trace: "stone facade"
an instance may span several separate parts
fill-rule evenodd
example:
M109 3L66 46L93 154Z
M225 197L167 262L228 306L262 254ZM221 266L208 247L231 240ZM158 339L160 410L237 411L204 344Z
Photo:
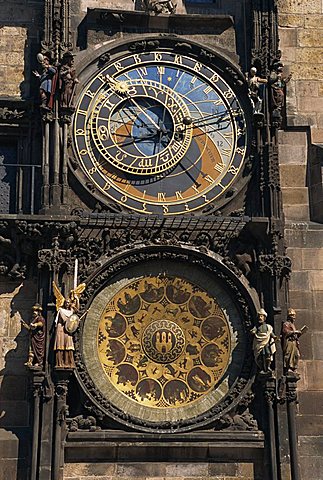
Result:
M22 93L21 91L24 80L24 64L25 60L24 55L24 50L27 39L27 29L22 27L3 26L0 30L0 61L1 65L7 65L1 69L0 80L1 84L0 91L0 95L3 95L13 97L20 97ZM7 51L11 52L9 56Z
M321 0L301 1L293 0L281 1L279 3L279 17L282 57L287 73L292 71L293 77L288 86L286 128L279 133L280 172L286 222L285 236L288 248L287 253L293 261L293 272L290 283L289 304L297 311L297 326L307 324L310 330L301 340L302 359L300 365L301 380L299 386L298 429L302 478L323 480L323 383L322 379L323 357L323 200L322 170L323 160L323 13ZM31 306L36 300L35 282L2 282L0 286L0 343L1 347L0 366L0 450L4 452L0 470L0 479L23 478L23 463L30 453L19 440L30 423L27 374L23 364L26 360L28 348L28 333L20 327L20 319L29 320ZM0 2L0 65L0 99L6 97L27 99L36 93L35 84L31 74L36 64L35 59L42 33L42 2L27 0L10 0L10 2ZM153 463L134 464L117 463L66 463L63 476L67 480L126 480L130 479L169 480L189 479L230 480L236 479L255 480L262 478L262 473L251 463ZM102 0L80 1L73 2L73 22L77 25L84 17L87 8L107 8L107 2ZM110 8L133 10L133 0L115 0L108 3ZM232 34L225 32L230 38L223 40L222 46L233 43ZM184 13L184 5L179 1L178 13ZM287 470L283 480L291 478ZM17 22L18 9L22 18ZM98 33L98 42L103 41Z
M323 10L321 1L299 2L290 0L279 2L279 16L282 59L288 69L293 75L287 94L287 130L280 133L280 166L286 224L285 232L289 255L293 262L293 271L290 284L290 305L297 310L297 323L299 327L306 323L309 327L309 331L301 340L301 377L299 398L298 427L302 478L322 478L323 464L323 385L321 380L323 364L323 318L322 314L323 284L323 190L322 173L323 157L322 153L323 133L322 113L323 109L323 75L322 56L323 34Z
M131 479L140 480L177 480L181 479L192 480L201 480L205 478L212 480L230 480L238 478L245 480L256 480L262 478L259 472L255 474L253 464L247 463L242 464L224 463L158 463L150 463L128 464L86 464L66 464L64 472L64 480L87 480L92 478L98 480L127 480Z

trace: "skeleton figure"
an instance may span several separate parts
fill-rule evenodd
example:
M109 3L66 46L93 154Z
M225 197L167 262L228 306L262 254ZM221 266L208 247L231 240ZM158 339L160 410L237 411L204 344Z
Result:
M75 368L74 357L74 344L72 336L79 324L80 319L77 314L79 307L79 300L80 296L87 286L83 283L72 289L66 299L60 291L55 282L53 282L53 288L56 299L56 305L57 313L55 321L55 327L56 325L54 348L55 354L56 368Z
M268 83L266 79L260 78L257 74L257 70L254 66L250 69L250 73L247 77L248 84L249 90L249 96L251 100L253 107L253 114L262 114L262 107L263 89L263 85Z

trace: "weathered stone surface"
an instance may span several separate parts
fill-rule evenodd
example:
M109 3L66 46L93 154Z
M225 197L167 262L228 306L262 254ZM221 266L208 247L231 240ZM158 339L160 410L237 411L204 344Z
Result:
M299 248L288 248L287 253L288 257L290 257L292 261L292 267L294 272L297 271L302 270L302 250Z
M299 393L299 413L302 415L320 415L322 411L323 405L323 392L317 392L305 391ZM321 443L323 447L323 436ZM303 441L305 442L305 438Z
M304 360L312 360L313 358L313 336L311 332L306 332L306 334L304 334L300 340L300 346L301 358ZM301 318L297 318L297 325L300 329L305 323Z
M321 84L317 81L307 81L299 80L296 85L296 89L297 97L315 97L319 95Z
M114 9L129 10L133 10L134 8L134 4L132 0L110 0L109 3L109 8ZM86 12L87 8L107 8L107 2L103 0L81 0L81 10L85 12Z
M312 336L313 350L313 356L314 360L323 360L323 332L321 331L322 332L315 331Z
M0 83L0 95L11 96L20 96L20 85L24 80L24 45L27 39L27 28L8 26L3 26L0 30L0 53L5 61L0 63L6 65L6 67L2 68L4 75L3 82ZM9 51L11 55L7 55Z
M323 16L321 11L321 15L313 15L315 14L309 15L305 15L304 20L304 27L307 28L315 28L315 29L319 28L323 28Z
M323 44L323 28L316 28L315 30L313 29L300 30L298 33L298 45L302 47L315 47L319 46Z
M309 292L299 291L290 290L290 303L295 309L299 309L302 308L306 309L306 313L308 316L308 310L311 310L314 303L313 295Z
M179 477L181 476L186 477L202 477L208 475L208 467L209 467L207 463L199 464L189 463L170 464L166 465L166 477Z
M308 189L305 187L302 187L298 188L284 188L282 189L283 199L284 204L286 204L290 206L299 204L300 205L308 205Z
M321 436L322 434L323 422L323 416L321 415L300 415L297 420L299 427L298 431L303 435L306 436ZM321 477L316 477L319 478Z
M111 476L116 473L116 464L112 463L67 463L64 467L64 476L73 478L81 476L98 476L102 475Z
M163 463L156 467L157 464L151 463L146 463L143 469L137 464L108 464L104 463L92 464L88 463L82 464L65 464L64 471L64 480L99 480L101 479L124 480L136 478L136 480L203 480L206 478L209 480L235 480L239 478L241 480L254 480L254 468L252 463L243 463L239 464L233 463L224 463L219 463L202 464L190 463ZM153 471L156 472L155 476Z
M211 463L209 467L209 472L211 476L221 475L230 476L234 476L239 473L240 473L238 464L220 463Z
M26 375L9 376L5 375L0 377L1 393L1 400L18 401L23 400L27 400L27 384L28 380Z
M320 144L323 143L323 128L319 128L313 127L311 129L311 135L312 143L316 143Z
M278 8L281 13L303 13L307 14L312 13L321 13L321 4L320 0L309 0L305 2L298 0L278 0Z
M312 64L323 63L322 57L323 55L323 48L310 48L304 47L306 48L300 48L296 49L296 52L297 62L311 63Z
M313 290L322 290L323 280L323 271L321 270L314 270L309 273L310 288Z
M307 248L301 251L302 258L302 267L303 269L312 270L322 270L323 268L323 248ZM319 290L323 290L323 286Z
M321 478L321 476L323 468L323 458L321 457L305 457L302 459L301 466L301 472L302 478L304 478L308 477L310 471L311 478L315 479L317 478Z
M323 390L323 378L321 373L322 371L323 365L323 361L319 360L315 360L311 361L306 361L306 366L308 385L308 390ZM322 420L323 422L323 418L322 416Z
M280 13L279 16L279 25L282 27L304 27L305 23L305 19L303 15L296 14L290 13ZM284 50L284 55L285 53L285 48Z
M285 145L294 146L303 146L303 147L307 146L307 139L306 132L290 131L286 132L282 130L280 130L278 134L278 138L280 146L279 148L281 148L281 146L287 146Z
M281 165L280 169L281 171L281 181L282 187L301 187L306 185L305 181L306 181L306 165Z
M295 145L288 144L284 145L279 145L279 152L280 158L279 156L280 165L291 164L306 165L307 159L307 147L305 143L305 145L293 144Z
M295 291L296 290L300 290L309 289L309 272L305 272L301 271L303 272L292 272L290 284L291 289Z
M132 478L136 477L157 476L164 476L166 472L167 466L162 463L134 463L132 464L117 464L117 470L116 472L119 477L128 477Z
M318 456L322 458L323 458L323 437L321 436L309 436L307 437L303 436L299 436L299 440L301 455L302 457L307 456ZM321 399L320 405L322 405L322 401Z
M0 478L2 479L11 480L15 480L17 477L17 473L18 469L17 460L15 459L9 460L5 459L7 460L2 460L0 463Z
M19 441L17 437L11 432L0 428L0 445L1 459L17 459L19 455Z
M0 411L2 411L2 416L0 419L0 427L23 427L28 426L29 420L28 416L29 414L29 406L27 401L4 401L0 400Z
M280 30L280 37L281 41L285 48L286 47L296 47L297 45L297 29L295 28L285 28L281 27Z
M287 205L289 206L285 206L284 212L285 211L286 218L291 219L297 221L310 218L308 205Z

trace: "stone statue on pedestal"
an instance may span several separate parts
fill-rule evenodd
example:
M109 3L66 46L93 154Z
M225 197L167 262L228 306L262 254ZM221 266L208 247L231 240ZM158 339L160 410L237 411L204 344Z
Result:
M275 341L279 338L274 334L272 326L266 323L267 314L264 309L260 309L258 313L258 322L256 326L251 330L251 334L254 336L253 343L253 349L255 360L259 368L261 373L266 373L271 372L271 363L273 359L273 356L276 351Z
M45 349L45 342L46 334L45 336L46 324L45 320L42 314L42 308L39 304L35 304L32 308L32 321L28 324L22 320L21 321L23 327L29 331L29 350L28 359L25 365L30 368L34 367L38 368L42 368L44 359Z
M282 325L281 336L283 353L284 369L285 374L291 373L295 373L297 370L300 357L299 342L299 337L308 330L308 326L303 326L301 330L297 330L295 325L296 313L294 309L290 308L287 313L287 317L286 321Z

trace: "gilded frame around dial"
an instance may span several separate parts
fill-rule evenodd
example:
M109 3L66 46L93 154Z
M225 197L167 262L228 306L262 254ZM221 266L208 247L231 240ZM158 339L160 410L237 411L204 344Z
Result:
M223 282L223 272L218 271L219 277L206 269L204 260L193 268L180 259L187 255L183 252L175 255L169 251L160 253L153 263L143 261L138 265L135 252L128 263L129 268L119 270L115 261L116 273L106 285L102 286L87 306L89 310L83 325L78 344L78 364L84 364L79 379L89 395L88 385L93 383L90 392L93 401L108 415L122 422L127 418L127 424L146 431L157 430L166 431L176 429L185 431L209 422L235 402L247 385L253 374L248 333L250 320L244 319L237 301L239 289L235 289L235 295ZM146 255L140 252L141 260ZM147 252L147 260L152 254Z
M85 77L78 101L73 124L73 140L75 156L84 175L93 186L92 191L107 202L115 201L122 208L146 214L175 215L202 210L212 203L219 204L225 200L232 185L241 175L250 142L250 127L246 113L246 89L241 78L233 87L226 72L231 67L212 53L212 62L203 60L196 55L194 43L187 52L182 52L174 41L163 39L158 41L158 48L132 53L122 47L105 66Z

